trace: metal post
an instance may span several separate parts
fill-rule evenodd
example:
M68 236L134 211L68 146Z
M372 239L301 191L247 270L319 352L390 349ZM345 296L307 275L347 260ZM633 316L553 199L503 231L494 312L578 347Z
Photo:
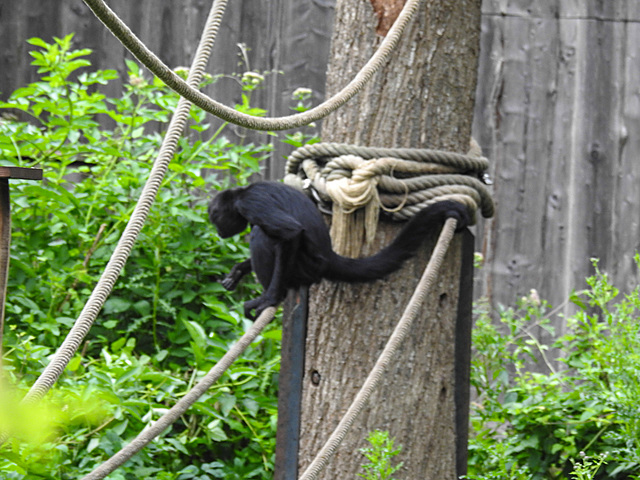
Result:
M2 345L4 321L6 293L8 275L10 252L11 227L10 210L10 199L8 178L0 178L0 355L2 351Z
M463 238L461 253L460 283L455 335L455 395L456 417L456 466L457 478L467 475L468 451L470 385L472 318L473 286L473 271L474 235L466 228L462 233Z
M306 327L308 312L308 288L302 288L298 291L290 293L284 306L283 323L283 333L281 349L281 366L279 378L278 409L278 418L276 442L276 456L274 480L297 480L299 438L300 432L302 389L302 384L304 373L305 345L306 341Z

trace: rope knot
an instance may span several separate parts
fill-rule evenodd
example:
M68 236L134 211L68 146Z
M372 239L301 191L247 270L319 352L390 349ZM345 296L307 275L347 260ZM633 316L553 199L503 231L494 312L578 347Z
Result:
M379 174L375 161L367 161L361 157L354 155L344 155L331 160L325 168L327 172L326 181L326 189L328 194L339 207L349 213L372 202L379 201L377 188L379 180Z
M333 201L332 213L331 238L345 240L337 243L348 243L349 232L353 231L354 223L356 224L356 231L364 231L366 243L370 243L374 240L381 204L378 192L379 175L375 161L367 161L361 157L354 155L344 155L334 159L327 164L326 192ZM361 209L365 209L362 214L353 214ZM346 245L339 248L344 251Z
M428 149L391 148L364 147L332 143L320 143L299 148L290 155L287 161L285 183L301 188L311 183L317 202L332 203L332 219L331 235L335 251L346 256L358 256L363 239L367 244L374 240L380 210L387 211L394 220L406 220L430 204L447 199L466 204L475 219L475 211L479 209L486 218L493 215L493 202L485 184L479 179L488 167L488 160L484 157L477 143L473 141L467 155Z

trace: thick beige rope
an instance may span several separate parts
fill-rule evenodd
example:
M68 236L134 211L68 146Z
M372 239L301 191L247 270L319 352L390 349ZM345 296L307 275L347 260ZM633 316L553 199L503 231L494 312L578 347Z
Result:
M155 422L142 432L126 446L86 476L81 480L98 480L103 478L125 463L185 413L222 375L255 339L272 319L276 311L276 307L270 307L265 310L238 341L194 387L171 408Z
M370 244L375 236L380 211L386 211L394 220L406 220L427 206L445 200L455 200L467 206L474 216L479 209L485 217L493 216L494 206L491 196L485 184L479 179L488 167L488 160L482 156L478 146L474 142L467 155L437 150L423 149L363 147L353 145L330 143L320 143L301 148L293 152L287 160L285 182L301 189L312 187L321 201L332 204L332 218L331 235L334 248L338 253L353 257L357 256L363 241Z
M343 418L315 458L299 478L299 480L315 480L337 450L340 444L360 413L366 405L371 395L379 386L380 382L388 367L397 356L397 352L408 335L412 330L412 325L427 294L434 284L439 270L454 234L456 226L456 219L448 219L444 226L425 271L401 318L374 366Z
M231 123L255 130L282 130L300 127L325 117L343 105L361 90L374 74L378 70L386 63L397 44L406 26L416 13L423 0L407 0L400 14L374 54L348 85L332 98L305 112L280 118L266 117L255 117L243 114L210 98L186 83L149 50L106 4L103 0L83 0L97 16L135 57L171 88L185 98L206 111Z

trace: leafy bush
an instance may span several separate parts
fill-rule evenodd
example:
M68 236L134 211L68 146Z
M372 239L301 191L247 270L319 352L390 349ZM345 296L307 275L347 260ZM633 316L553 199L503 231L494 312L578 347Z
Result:
M536 340L535 330L541 328L552 334L547 315L548 305L538 299L536 292L521 301L517 310L507 309L500 312L501 330L494 325L485 311L479 315L474 333L474 353L472 383L478 395L472 410L472 437L470 443L469 479L545 479L578 478L613 479L640 478L640 325L637 320L640 313L640 287L617 303L612 302L620 294L594 261L595 274L587 279L589 289L572 298L579 312L567 319L567 334L557 337L550 350ZM557 367L547 355L551 349L561 353ZM547 369L550 373L537 373L530 368L533 363Z
M0 449L0 468L3 478L79 478L116 451L175 402L175 398L194 384L247 328L239 300L255 294L255 285L246 282L236 293L226 292L215 280L249 252L241 237L222 241L207 221L205 194L213 190L247 182L271 149L271 145L235 144L224 138L225 125L213 132L201 109L191 108L188 138L181 139L155 204L122 275L91 332L49 398L50 405L74 414L50 419L58 435L31 443L13 439ZM178 97L157 80L146 79L135 63L127 61L128 77L121 97L109 99L99 89L119 76L114 70L89 70L88 49L72 50L72 35L48 43L36 38L28 42L39 48L31 53L42 79L12 93L7 102L0 102L0 147L5 164L44 168L44 182L11 181L12 226L11 265L6 312L4 374L22 393L33 383L81 310L124 229L161 143L163 126L177 106ZM265 478L273 467L276 415L276 381L279 368L280 327L275 321L223 378L183 419L110 478ZM251 92L260 85L253 76L246 76L240 109L259 115L266 112L250 107Z

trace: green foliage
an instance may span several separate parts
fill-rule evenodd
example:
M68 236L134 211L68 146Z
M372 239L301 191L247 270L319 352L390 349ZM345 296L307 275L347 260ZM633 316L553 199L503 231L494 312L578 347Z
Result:
M582 459L579 461L572 460L573 468L571 475L572 480L592 480L603 464L606 464L606 454L602 454L596 458L588 457L581 452Z
M394 447L395 438L389 438L389 433L386 431L375 430L369 434L367 441L370 443L371 447L361 449L360 451L366 458L369 462L361 465L364 472L357 475L367 480L393 480L392 475L402 467L403 463L401 462L393 466L393 458L399 454L403 446Z
M151 213L125 268L83 346L44 405L69 413L43 421L36 414L13 432L23 435L0 447L0 477L9 479L80 478L114 453L174 404L229 348L249 325L241 315L241 300L254 295L256 285L246 281L234 294L224 290L216 279L249 254L242 236L222 241L206 219L206 195L213 190L247 182L271 149L271 145L233 144L224 135L226 124L214 131L200 108L191 108L188 138L181 139ZM112 253L136 203L160 147L164 126L177 106L178 97L157 80L145 78L136 63L127 61L128 73L121 96L111 99L100 92L100 87L119 77L115 70L87 70L89 49L72 50L72 35L50 43L31 38L33 62L42 78L16 91L0 106L0 148L5 164L44 168L44 182L11 181L13 231L4 344L4 376L22 395L40 373L79 314ZM189 479L269 478L273 468L276 416L276 382L279 369L280 328L275 321L230 370L179 422L110 478ZM240 76L243 102L238 108L251 114L265 114L250 105L251 94L259 85L253 75ZM34 422L42 427L40 437L32 433ZM0 417L2 428L11 426L9 417ZM2 398L3 405L16 405L14 400Z
M594 260L595 274L587 279L589 289L571 297L579 310L567 320L567 333L557 337L549 326L547 305L539 300L534 292L520 302L518 309L507 309L500 312L500 326L495 326L486 311L479 312L474 335L474 352L472 368L472 385L476 388L477 399L472 409L472 436L470 443L469 478L478 479L617 479L640 478L640 325L637 320L640 313L640 288L614 304L619 293ZM548 350L537 339L542 331L556 340ZM556 364L549 356L550 351L560 352Z
M307 129L297 131L293 133L287 133L283 142L298 148L307 145L317 143L319 140L312 131L316 124L310 124ZM312 92L309 88L297 88L292 94L293 99L296 101L296 106L291 109L299 114L309 109L311 105L310 101ZM311 134L309 131L305 132L305 130L310 130Z

